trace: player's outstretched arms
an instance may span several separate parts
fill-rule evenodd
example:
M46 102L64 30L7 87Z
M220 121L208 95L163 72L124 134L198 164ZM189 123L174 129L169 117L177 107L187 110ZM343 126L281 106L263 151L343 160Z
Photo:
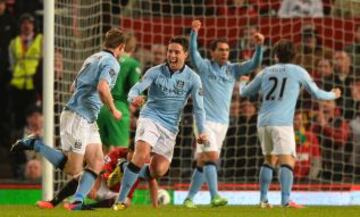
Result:
M201 22L199 20L195 20L193 21L192 22L192 30L197 33L198 33L198 32L201 27Z
M192 62L196 67L197 68L196 72L199 73L206 71L206 64L204 60L201 56L198 50L197 38L198 32L201 27L201 22L198 20L194 20L192 23L192 30L190 34L190 44L189 48L191 60Z
M340 88L334 88L330 91L333 92L335 95L336 99L340 97L341 97L341 95L342 93Z
M247 76L242 76L240 77L240 81L239 90L240 96L247 97L253 96L257 94L260 89L261 85L262 73L261 71L248 85L247 82L249 81L249 77Z
M253 37L255 39L255 43L260 46L262 46L264 43L265 39L264 35L258 32L254 34Z

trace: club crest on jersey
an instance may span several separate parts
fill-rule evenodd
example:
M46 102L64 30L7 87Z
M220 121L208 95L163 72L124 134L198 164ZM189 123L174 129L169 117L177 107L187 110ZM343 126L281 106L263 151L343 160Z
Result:
M110 69L109 74L111 77L114 77L116 74L114 69Z
M177 80L176 83L176 88L178 89L182 89L184 86L185 82L182 80Z
M74 149L76 149L80 150L82 146L82 142L80 140L76 140L78 141L75 141L74 145Z
M198 93L200 96L204 96L204 91L202 87L201 87L198 92Z

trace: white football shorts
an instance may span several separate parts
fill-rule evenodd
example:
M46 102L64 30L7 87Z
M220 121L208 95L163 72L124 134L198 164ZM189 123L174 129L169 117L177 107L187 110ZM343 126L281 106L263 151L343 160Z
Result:
M196 144L196 154L202 153L205 152L210 152L214 151L219 153L220 154L226 134L228 129L228 125L226 124L222 124L209 121L205 121L205 130L208 134L209 142L208 144ZM196 129L195 132L196 138L198 135L198 133Z
M140 140L145 142L149 144L152 148L152 152L163 156L171 162L173 156L176 139L176 134L171 132L162 126L158 123L149 118L139 118L136 133L135 139L135 143Z
M291 155L296 157L296 148L294 131L293 126L267 126L263 127L258 127L258 134L262 149L263 155Z
M63 151L70 151L78 154L85 155L86 146L89 144L97 144L101 146L101 141L96 122L90 123L85 119L74 112L70 111L62 111L60 118L60 131L61 147Z

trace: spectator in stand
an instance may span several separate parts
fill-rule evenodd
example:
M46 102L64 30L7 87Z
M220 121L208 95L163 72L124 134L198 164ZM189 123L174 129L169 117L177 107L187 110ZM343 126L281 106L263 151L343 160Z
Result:
M316 64L319 60L319 59L324 58L331 59L333 58L333 54L332 50L323 46L322 46L320 38L315 28L315 26L311 25L305 25L302 30L302 39L301 43L297 46L297 50L296 54L295 59L296 64L302 65L307 71L312 72L315 70Z
M14 18L8 12L6 6L6 0L0 0L0 100L2 104L0 108L0 122L5 125L0 127L5 129L8 125L9 120L8 109L8 103L9 99L8 98L9 92L8 88L10 79L9 64L8 48L10 41L16 34L16 23Z
M148 61L145 65L145 67L143 71L144 72L145 72L150 68L157 65L164 63L166 60L166 56L167 48L165 45L161 44L153 44L151 47L151 58L149 63Z
M252 56L255 52L256 45L256 41L254 39L253 35L260 31L258 26L254 25L249 25L244 27L234 47L232 47L230 53L229 57L230 61L236 62L240 60L241 61L245 61L251 59ZM263 48L263 58L262 65L269 65L272 58L268 46L272 42L265 40Z
M358 17L360 14L360 1L358 0L334 0L333 2L332 11L332 15L344 18L345 17Z
M352 138L351 142L352 142L351 146L346 150L349 155L349 161L346 163L349 165L346 172L351 173L355 175L355 181L360 181L360 79L356 79L353 83L351 87L351 94L353 101L353 106L352 106L354 114L354 118L350 121L350 126L352 134Z
M25 176L26 180L33 182L40 183L41 183L42 171L42 166L40 160L36 159L31 159L33 160L28 161L25 168Z
M355 113L354 112L355 108L353 107L354 102L351 95L351 86L354 79L354 75L352 67L351 60L350 56L344 51L336 51L334 58L334 68L335 72L334 81L333 85L338 87L343 91L343 96L335 101L342 111L342 114L345 119L349 120L353 119Z
M333 58L333 51L328 48L322 46L317 32L314 25L304 25L302 31L302 39L301 43L297 45L297 50L295 58L295 63L302 66L309 72L313 74L320 59L324 58L331 59ZM312 101L310 96L307 92L303 92L301 98L300 96L299 105L304 109L310 109L312 105Z
M244 97L240 102L240 115L237 121L238 128L236 134L238 136L237 145L237 156L244 156L244 163L240 162L236 162L236 168L243 168L242 173L238 174L241 170L236 171L236 176L254 178L251 180L246 180L249 181L256 182L258 179L257 175L258 169L261 165L262 159L262 154L261 149L258 142L257 129L257 112L255 104L248 99Z
M304 124L303 116L301 112L296 112L294 119L294 126L296 146L296 153L297 153L294 171L294 175L296 179L305 181L309 179L314 180L318 178L319 173L321 169L321 157L319 143L316 135L311 132L307 130Z
M356 75L360 75L360 25L356 25L354 33L354 42L346 47L345 50L352 59L353 67L354 71Z
M18 129L24 125L25 121L23 109L36 103L37 99L34 82L34 77L41 59L42 53L42 34L36 32L35 27L35 20L33 16L29 14L23 14L20 18L20 34L13 39L10 43L9 50L10 64L12 71L12 77L10 82L11 94L10 93L11 101L11 110L14 115L15 128Z
M358 103L356 115L354 119L350 121L350 126L352 134L352 138L353 146L352 155L350 159L350 164L354 166L353 172L351 173L355 174L355 182L359 182L360 180L360 107Z
M329 180L336 181L342 181L343 176L345 168L345 149L348 144L348 140L350 135L350 131L348 123L341 117L340 112L336 105L335 101L326 101L324 102L319 102L319 109L316 117L315 122L311 128L311 131L317 135L320 143L321 152L322 160L322 178Z
M36 14L43 10L43 1L45 0L15 0L14 9L14 14L15 16L19 16L25 13L34 14Z
M240 15L246 16L249 18L257 17L259 15L257 9L257 5L253 2L249 0L228 0L226 6L222 6L218 7L217 11L217 15L228 17L229 16Z
M254 40L253 35L260 31L259 30L257 26L253 25L248 25L250 26L247 26L243 29L242 34L239 38L240 39L236 42L235 49L232 49L230 53L230 57L229 57L231 61L247 60L251 59L253 53L254 53L256 45L256 41Z
M353 104L352 109L353 107L355 114L354 113L354 117L355 115L356 117L360 102L360 78L357 78L352 84L350 88L351 90L351 97L353 101Z
M334 81L334 72L332 63L330 59L322 58L318 61L317 65L317 69L315 73L314 74L314 79L318 85L318 86L327 91L329 91L332 89Z
M281 18L306 17L316 17L316 18L324 16L323 11L323 7L322 0L283 0L280 6L280 8L278 12L278 16Z
M25 111L26 120L26 124L21 130L15 131L14 131L12 136L11 136L14 141L17 139L21 138L26 137L32 134L42 135L43 122L43 118L41 110L41 108L36 106L29 106ZM39 158L37 155L32 152L26 151L20 151L22 152L11 153L11 158L12 162L11 164L13 168L13 174L14 178L19 178L19 179L23 178L25 164L28 161L35 158Z

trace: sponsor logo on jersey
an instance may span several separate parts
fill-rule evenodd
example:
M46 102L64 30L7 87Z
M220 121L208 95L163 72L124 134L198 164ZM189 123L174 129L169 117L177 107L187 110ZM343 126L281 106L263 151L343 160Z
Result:
M109 71L109 75L113 78L116 74L116 73L114 69L110 69Z
M176 83L176 88L181 89L183 89L185 82L182 80L177 80Z

